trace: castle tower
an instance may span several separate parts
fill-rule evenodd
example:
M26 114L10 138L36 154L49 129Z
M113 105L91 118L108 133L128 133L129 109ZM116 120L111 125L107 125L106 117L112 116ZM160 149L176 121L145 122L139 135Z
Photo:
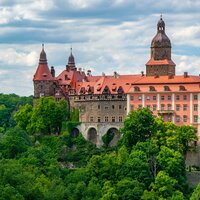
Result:
M75 66L75 61L74 57L72 53L72 46L71 48L71 52L69 57L68 60L67 70L72 71L74 71L76 67Z
M37 98L41 97L42 96L54 96L55 92L55 82L54 78L51 73L48 67L47 59L46 54L44 50L44 45L42 45L42 50L40 54L39 63L35 74L33 78L34 86L34 97Z
M160 76L171 75L175 75L175 65L173 61L171 59L171 44L170 40L165 33L165 23L162 18L162 16L161 15L160 19L157 24L157 33L153 39L151 43L151 57L149 61L147 62L146 67L146 75L149 76L156 76L154 75Z

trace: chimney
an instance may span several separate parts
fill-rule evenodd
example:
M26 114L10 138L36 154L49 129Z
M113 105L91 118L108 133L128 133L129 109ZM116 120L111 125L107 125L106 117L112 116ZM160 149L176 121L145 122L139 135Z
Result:
M141 71L141 76L144 76L144 71Z
M91 70L87 70L87 76L91 76Z
M51 73L52 77L55 77L55 70L53 66L51 66Z
M184 78L187 78L188 76L188 72L184 72Z

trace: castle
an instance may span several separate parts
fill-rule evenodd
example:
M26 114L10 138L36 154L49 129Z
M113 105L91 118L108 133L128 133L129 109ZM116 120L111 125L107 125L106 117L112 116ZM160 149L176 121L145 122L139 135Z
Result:
M99 76L92 76L90 69L86 73L80 69L76 68L74 57L72 53L72 48L66 67L61 74L56 77L54 67L48 67L46 54L43 47L41 52L38 66L35 74L33 78L34 86L34 97L38 98L42 96L54 96L57 100L64 98L69 100L71 108L79 108L81 125L72 131L77 135L79 131L89 140L97 145L102 146L102 136L105 134L114 134L114 138L111 145L113 145L119 137L118 130L122 127L123 122L129 111L145 107L149 107L155 116L161 116L166 121L172 122L178 125L191 125L197 128L200 135L200 120L199 116L200 110L200 76L194 76L190 75L186 72L182 75L176 75L176 66L171 57L171 42L165 32L165 23L161 17L157 24L157 32L151 43L150 59L146 64L146 73L131 75L121 75L116 72L112 75L108 76L104 74Z

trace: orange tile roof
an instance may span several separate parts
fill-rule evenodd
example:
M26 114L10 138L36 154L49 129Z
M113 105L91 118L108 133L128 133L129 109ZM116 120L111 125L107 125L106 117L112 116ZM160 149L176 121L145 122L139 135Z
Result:
M54 80L54 78L52 76L47 64L43 63L45 64L41 64L41 62L38 66L38 67L35 74L33 78L34 82L36 80Z
M145 64L148 65L170 65L175 66L175 63L171 60L166 59L162 60L155 60L152 58Z

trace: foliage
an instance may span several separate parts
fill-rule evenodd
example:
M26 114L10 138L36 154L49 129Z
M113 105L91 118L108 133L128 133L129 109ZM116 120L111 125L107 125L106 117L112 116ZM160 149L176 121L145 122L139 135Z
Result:
M15 113L14 118L17 123L17 125L30 133L55 134L59 134L61 131L63 121L66 121L69 117L68 107L66 101L62 100L61 100L57 103L53 97L42 97L35 102L35 106L33 108L29 105L26 105L22 107Z
M147 108L143 109L141 109L137 111L134 111L130 112L124 122L124 126L121 130L121 131L123 134L123 139L122 137L123 143L127 148L132 149L133 145L134 145L138 142L142 142L154 135L155 133L156 126L155 119L152 114L150 110Z
M193 192L190 198L190 200L195 200L200 199L200 183L199 183Z
M77 137L73 137L70 133L74 127L78 124L78 109L69 114L66 102L62 101L58 103L51 97L38 99L34 107L25 100L23 102L17 111L12 100L10 105L15 112L14 116L17 126L9 129L9 124L12 120L12 113L8 118L8 124L4 122L0 130L0 199L51 199L61 200L64 199L75 200L79 199L84 200L104 200L117 199L121 200L148 199L154 200L161 199L183 200L189 197L189 193L186 176L184 158L185 153L191 146L196 139L196 130L189 126L177 126L171 123L164 123L161 118L154 118L149 109L143 109L129 113L122 130L123 136L118 146L114 148L107 148L97 149L96 146L85 140L81 133ZM7 104L0 103L0 116L5 116L8 109ZM192 194L191 199L195 199L199 197L199 185ZM43 134L29 134L37 132ZM108 145L110 138L106 138ZM59 135L51 134L62 132Z
M13 120L13 113L18 110L19 107L23 105L27 104L31 105L33 97L32 96L28 97L19 97L18 95L12 94L0 94L0 127L6 127L6 128L14 126L15 124Z

